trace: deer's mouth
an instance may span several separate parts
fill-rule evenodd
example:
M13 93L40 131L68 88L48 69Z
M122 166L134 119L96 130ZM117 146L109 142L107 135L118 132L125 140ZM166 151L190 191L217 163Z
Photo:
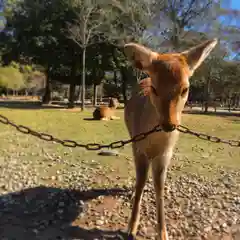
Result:
M170 132L174 131L177 127L176 125L167 123L163 123L162 126L163 130L166 132Z

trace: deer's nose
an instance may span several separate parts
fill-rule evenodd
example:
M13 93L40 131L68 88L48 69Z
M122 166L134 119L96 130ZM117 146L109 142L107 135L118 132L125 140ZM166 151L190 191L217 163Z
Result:
M162 127L165 132L171 132L175 130L177 126L174 124L173 124L166 123L162 124Z

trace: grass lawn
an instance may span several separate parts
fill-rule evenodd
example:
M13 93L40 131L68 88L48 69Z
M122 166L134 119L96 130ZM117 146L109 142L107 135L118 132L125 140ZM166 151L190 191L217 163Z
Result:
M77 141L83 143L95 142L96 143L109 143L117 140L129 138L123 120L123 110L119 110L117 114L121 119L107 122L97 121L88 121L83 118L91 118L92 114L89 109L82 113L77 111L71 111L63 109L43 109L35 110L21 109L23 110L2 108L0 113L18 124L26 125L35 130L51 134L61 139L68 139ZM125 172L125 164L128 160L121 156L117 157L111 156L99 156L96 151L88 151L78 148L69 148L40 140L32 136L21 134L11 127L0 124L0 156L12 156L16 154L20 155L21 159L29 158L33 161L38 158L56 155L70 162L77 162L82 161L94 168L94 162L98 162L103 165L107 165L119 172L124 178ZM217 177L220 168L240 170L240 149L236 147L231 147L225 144L215 143L211 143L185 134L181 134L175 152L175 156L173 162L176 175L190 172L199 174L210 177ZM239 140L240 126L240 121L239 117L213 116L190 114L183 114L183 125L188 126L190 129L228 139L234 139ZM129 145L119 150L120 153L131 156L131 147Z

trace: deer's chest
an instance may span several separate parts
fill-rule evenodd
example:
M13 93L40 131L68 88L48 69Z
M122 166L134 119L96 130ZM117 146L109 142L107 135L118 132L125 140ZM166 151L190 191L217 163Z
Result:
M156 156L165 154L169 151L172 151L175 146L179 135L177 131L175 131L170 133L160 132L154 133L150 135L145 139L135 144L138 150L139 151L145 154L150 158L155 158Z

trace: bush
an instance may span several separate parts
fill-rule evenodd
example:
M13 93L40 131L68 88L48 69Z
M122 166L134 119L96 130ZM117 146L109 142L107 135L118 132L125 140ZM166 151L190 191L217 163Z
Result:
M23 88L24 88L25 84L23 75L20 73L18 69L12 66L8 66L6 67L0 67L0 85L1 87L5 87L9 89L15 90L19 90Z

